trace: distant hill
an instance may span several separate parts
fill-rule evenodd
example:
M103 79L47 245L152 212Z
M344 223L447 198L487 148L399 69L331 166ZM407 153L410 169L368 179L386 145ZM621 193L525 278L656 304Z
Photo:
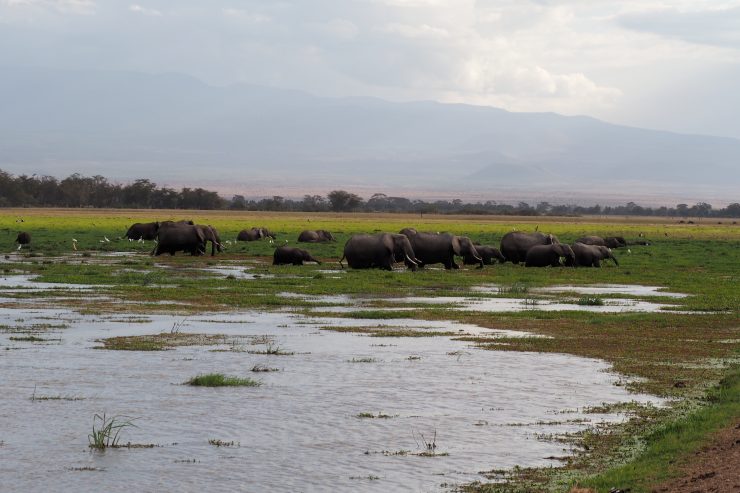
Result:
M654 193L681 196L716 194L732 200L740 188L740 140L707 136L687 135L613 125L588 117L568 117L550 113L513 113L494 108L431 102L395 103L369 98L325 99L298 92L245 85L214 87L183 75L3 68L0 73L0 168L16 173L66 175L76 171L88 175L99 174L123 180L145 177L155 181L216 187L229 191L287 187L292 190L346 188L392 192L477 191L478 195L497 191L552 198L552 194L591 194L596 198L609 194L621 198Z

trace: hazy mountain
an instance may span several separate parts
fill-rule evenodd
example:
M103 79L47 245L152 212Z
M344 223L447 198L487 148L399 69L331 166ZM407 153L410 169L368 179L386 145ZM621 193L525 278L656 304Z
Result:
M728 197L740 190L740 140L672 133L617 126L586 117L572 117L543 113L512 113L493 108L430 102L394 103L368 98L328 99L297 92L245 85L214 87L180 74L151 75L119 72L77 72L0 68L0 168L16 173L65 175L75 172L98 174L122 180L146 177L158 182L198 185L257 193L265 187L283 185L292 189L351 187L378 191L503 190L556 193L609 191L616 196L631 197L653 191L681 196L698 189Z

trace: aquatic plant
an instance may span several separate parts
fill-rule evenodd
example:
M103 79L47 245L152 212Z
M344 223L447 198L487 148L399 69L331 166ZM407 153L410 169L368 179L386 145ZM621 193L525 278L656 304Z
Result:
M93 449L102 450L111 447L119 447L120 432L125 428L135 426L130 418L123 416L116 416L108 417L104 414L95 414L93 420L92 432L88 435L89 447Z
M248 378L243 378L227 376L220 373L213 373L209 374L202 374L192 378L186 382L187 385L196 386L214 387L233 386L242 386L253 387L260 386L262 382Z
M585 306L604 306L604 301L602 298L594 296L582 296L577 302L578 305Z

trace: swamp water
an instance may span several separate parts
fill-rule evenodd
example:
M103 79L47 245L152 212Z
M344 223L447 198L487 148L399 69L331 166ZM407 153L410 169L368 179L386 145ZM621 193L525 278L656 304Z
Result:
M427 330L498 334L478 327L441 322L390 320L381 321L309 318L289 313L249 312L192 316L83 316L64 309L21 310L4 307L0 312L0 396L0 485L12 491L261 491L441 491L448 485L482 479L478 471L558 463L551 458L568 454L561 444L537 437L579 431L587 425L579 421L618 417L578 413L583 406L650 398L628 394L602 361L567 356L483 351L447 337L386 338L321 330L322 326L399 326ZM97 339L125 335L154 334L173 331L238 336L238 344L181 347L166 351L114 351L95 349ZM133 417L136 426L122 429L122 443L152 444L156 447L92 451L87 447L95 413ZM211 372L260 379L260 387L199 388L181 384L196 375ZM27 330L45 341L18 341L19 330ZM436 437L435 457L418 456ZM293 355L251 354L272 347ZM252 374L253 365L263 365L280 371ZM232 446L214 447L208 440L235 442Z

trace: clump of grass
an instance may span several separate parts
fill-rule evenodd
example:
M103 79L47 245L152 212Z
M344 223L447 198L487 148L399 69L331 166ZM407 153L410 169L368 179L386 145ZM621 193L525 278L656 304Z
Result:
M374 358L368 357L365 357L361 358L352 358L351 360L347 360L347 362L354 363L374 363L378 361Z
M361 419L389 419L394 418L399 416L397 415L390 415L379 412L375 414L367 412L362 412L354 416Z
M280 370L278 368L274 368L268 367L266 365L258 364L257 364L252 367L251 371L254 372L276 372Z
M422 358L421 356L413 355L406 357L407 360L412 361L421 360Z
M173 328L174 331L151 335L131 336L123 336L97 340L96 342L102 342L103 346L96 349L139 351L159 351L173 349L174 347L185 346L211 345L224 344L234 341L229 341L225 335L209 334L199 334L183 333L179 332L179 326L177 322Z
M13 336L9 337L9 340L19 342L44 342L48 340L46 339L45 339L30 335L31 336Z
M239 447L241 443L234 441L223 441L219 439L209 439L208 442L211 445L218 447Z
M505 286L498 286L498 294L524 294L528 292L530 288L525 284L520 282L516 282L511 285Z
M247 352L250 354L273 355L285 356L290 355L294 355L294 352L290 352L283 350L280 346L270 344L263 350L252 350Z
M120 434L123 429L128 427L135 426L131 420L124 416L117 416L107 417L105 413L101 414L94 414L92 432L88 435L89 447L94 449L101 450L111 447L119 447Z
M594 296L582 296L577 302L578 305L585 306L604 306L604 301L602 298Z
M187 385L196 386L214 387L233 386L240 386L253 387L260 386L262 382L248 378L233 377L218 373L212 373L210 374L202 374L192 378L186 382Z

